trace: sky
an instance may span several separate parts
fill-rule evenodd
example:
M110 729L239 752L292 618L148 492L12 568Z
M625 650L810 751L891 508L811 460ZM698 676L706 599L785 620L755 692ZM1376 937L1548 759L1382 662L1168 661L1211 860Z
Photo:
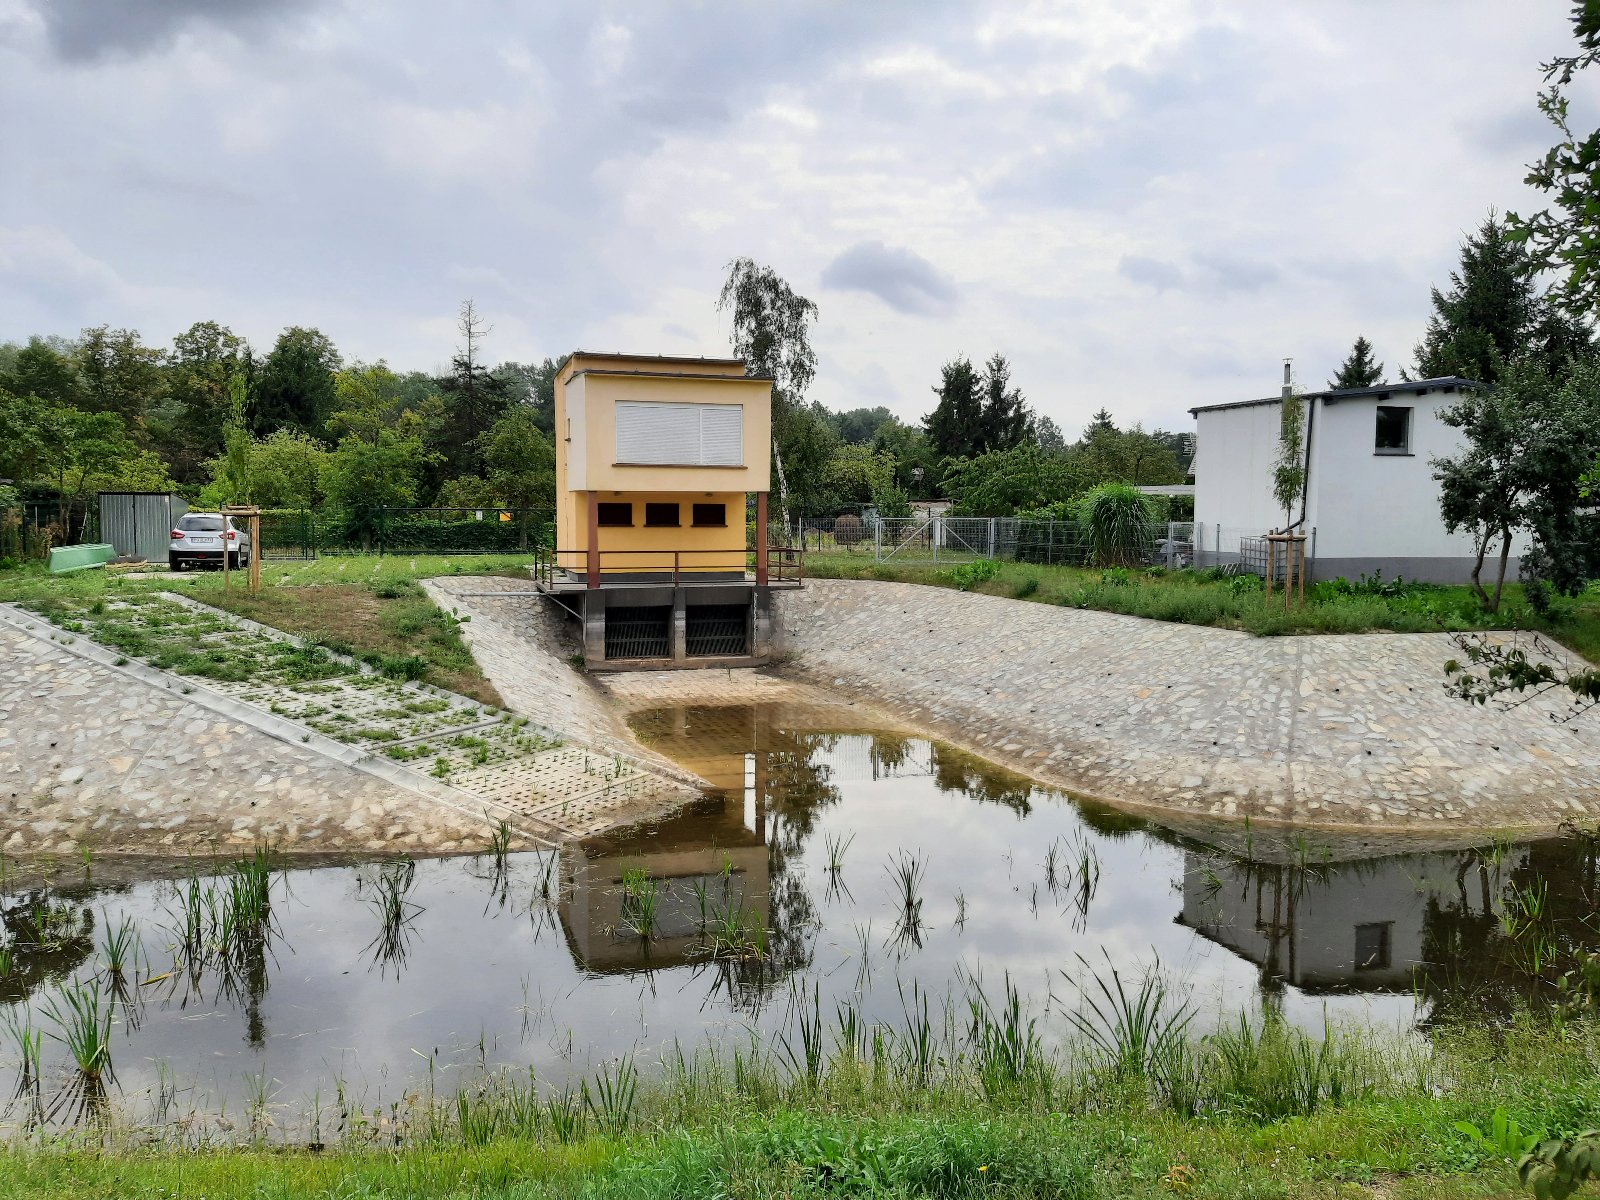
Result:
M751 256L817 303L815 398L836 409L883 404L910 421L930 412L942 362L1004 353L1031 405L1073 436L1099 407L1149 428L1192 429L1189 407L1275 393L1286 356L1303 387L1321 387L1360 333L1397 379L1428 319L1430 286L1446 283L1462 235L1490 209L1537 207L1521 178L1554 139L1534 105L1542 61L1571 48L1566 0L1201 0L692 2L352 0L0 0L0 342L109 322L162 344L197 320L220 320L264 351L285 325L316 325L351 358L438 371L456 347L455 310L469 296L492 325L485 353L518 362L583 349L725 354L729 325L714 303L730 259Z

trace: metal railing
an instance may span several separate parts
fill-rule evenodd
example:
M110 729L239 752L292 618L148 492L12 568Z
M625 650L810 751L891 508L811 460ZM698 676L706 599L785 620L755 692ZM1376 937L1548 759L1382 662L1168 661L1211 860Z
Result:
M536 584L547 590L575 590L595 587L660 586L711 586L733 582L753 582L775 587L799 587L804 577L804 553L799 547L776 545L767 547L767 571L763 581L755 551L663 548L653 549L601 549L592 553L584 549L535 549L533 575Z

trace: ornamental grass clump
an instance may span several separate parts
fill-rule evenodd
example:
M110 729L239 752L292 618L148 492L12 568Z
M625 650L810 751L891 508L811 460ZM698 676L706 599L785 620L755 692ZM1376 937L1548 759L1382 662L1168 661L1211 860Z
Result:
M1140 565L1155 543L1152 534L1153 511L1147 497L1130 484L1106 483L1091 489L1082 496L1079 502L1078 515L1088 546L1091 564L1099 568L1136 567Z

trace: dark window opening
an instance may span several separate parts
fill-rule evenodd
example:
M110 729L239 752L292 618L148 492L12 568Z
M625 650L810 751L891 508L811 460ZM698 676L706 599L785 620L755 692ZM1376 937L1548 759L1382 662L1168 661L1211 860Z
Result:
M1375 452L1379 454L1409 454L1412 411L1411 407L1381 406L1376 407Z
M680 506L676 503L667 503L647 502L645 506L645 527L678 527L680 523Z
M696 503L692 506L692 525L697 526L708 526L725 527L727 523L726 504Z
M1387 969L1391 964L1391 936L1392 922L1355 925L1355 966L1357 970Z
M632 504L627 502L599 502L598 507L598 525L604 527L632 527L633 521Z
M222 516L186 515L181 517L177 525L178 530L189 532L196 532L215 533L223 531L224 527Z

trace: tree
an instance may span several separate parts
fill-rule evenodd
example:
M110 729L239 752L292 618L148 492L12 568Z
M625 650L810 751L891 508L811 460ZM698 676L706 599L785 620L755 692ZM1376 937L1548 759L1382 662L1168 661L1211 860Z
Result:
M520 549L527 550L529 530L553 510L555 457L553 447L538 427L535 415L530 408L516 408L504 415L482 436L482 458L489 470L488 483L499 500L513 510L518 532Z
M137 330L117 329L103 325L82 330L77 347L78 372L83 386L83 403L91 410L117 413L131 431L143 433L148 412L159 400L163 387L160 350L144 345Z
M1371 343L1363 336L1358 336L1351 351L1334 376L1328 383L1329 390L1358 389L1372 387L1383 382L1384 369L1383 364L1376 362Z
M323 497L322 478L329 460L329 452L321 443L298 430L280 429L264 439L249 439L247 473L252 501L266 508L307 508L320 503ZM224 480L226 454L220 454L205 465L212 481L200 491L199 504L212 509L229 501L228 488Z
M834 436L825 418L805 407L803 399L815 375L816 358L809 341L809 327L818 317L817 304L795 292L773 269L744 256L731 262L716 304L717 311L731 311L730 340L734 354L745 361L747 374L773 379L773 483L787 512L786 492L792 483L804 492L809 473L825 464Z
M1434 477L1440 484L1441 513L1448 531L1469 531L1474 541L1473 589L1487 612L1499 611L1514 532L1529 530L1533 545L1521 560L1524 577L1538 589L1553 586L1564 593L1576 590L1595 571L1592 520L1584 506L1583 475L1600 453L1600 368L1590 361L1577 365L1560 380L1553 379L1545 362L1527 357L1504 367L1497 387L1465 394L1460 402L1441 413L1443 421L1462 432L1466 444L1459 454L1433 461ZM1491 552L1498 560L1492 592L1483 582L1483 569Z
M435 479L470 473L481 473L484 467L479 441L509 407L511 390L508 380L489 371L483 360L480 344L493 330L484 322L470 298L461 304L457 324L462 340L452 360L451 374L437 381L437 388L445 405L433 449L437 455Z
M1068 452L1089 485L1107 482L1138 484L1182 483L1186 477L1186 471L1173 450L1172 435L1146 433L1138 424L1126 431L1117 429L1108 412L1103 409L1094 415L1082 436Z
M1072 455L1047 452L1034 443L1025 442L1013 448L947 463L943 482L946 492L956 503L953 512L957 515L984 516L1012 516L1016 511L1042 508L1068 501L1082 491L1089 482Z
M894 485L894 462L891 456L865 445L845 443L836 446L827 466L825 486L835 508L846 505L866 505L872 503L875 496L885 492Z
M254 432L264 435L286 426L320 437L339 399L334 376L343 361L330 339L316 329L292 326L280 334L254 382L250 408Z
M933 389L938 399L935 410L924 419L929 443L938 456L951 458L974 457L985 452L982 380L969 358L962 356L942 365L940 384Z
M205 461L221 453L223 423L228 415L231 383L238 376L245 380L247 393L256 368L245 341L217 322L198 322L175 337L166 358L164 401L151 412L151 437L160 443L178 480L192 483L202 474Z
M222 503L229 505L249 504L260 499L252 493L251 480L252 441L246 423L246 384L242 373L238 373L229 382L229 413L223 427L223 452L219 460L220 468L216 481L222 493Z
M536 425L543 434L553 439L554 427L554 388L556 378L571 356L563 355L558 359L546 358L539 363L520 364L508 361L497 366L490 374L504 382L509 404L526 406L533 412Z
M41 401L76 407L83 403L83 385L75 360L76 347L71 343L56 339L33 337L15 355L12 368L0 381L0 386L19 397L33 397Z
M1462 242L1460 267L1452 272L1449 292L1432 289L1433 313L1423 339L1416 348L1415 377L1419 379L1458 376L1492 386L1503 364L1531 352L1542 356L1552 369L1559 369L1570 356L1587 354L1591 336L1582 325L1557 311L1535 284L1535 268L1523 246L1509 233L1506 223L1492 210L1478 230Z
M894 464L894 483L910 496L924 498L936 495L939 482L938 460L923 429L892 418L874 431L872 446L875 451L888 454Z
M1030 427L1031 414L1020 390L1011 384L1009 363L1003 355L996 353L987 361L982 381L983 397L980 424L983 451L1010 449L1025 440Z
M872 407L860 407L830 414L830 421L840 439L848 444L865 445L871 443L879 427L895 418L887 407L881 405Z
M1302 499L1307 480L1307 467L1304 451L1306 408L1304 398L1297 392L1291 392L1286 390L1280 406L1280 427L1277 453L1273 469L1272 482L1273 496L1285 513L1284 528L1288 529L1293 522L1294 507Z
M385 507L413 505L416 501L421 473L436 457L425 445L426 417L418 410L405 408L401 379L381 362L371 366L357 365L339 372L336 382L338 410L328 421L330 429L342 435L327 463L323 482L330 501L349 510L351 528L367 546Z
M1057 452L1065 450L1067 445L1064 435L1056 422L1046 415L1035 414L1030 417L1030 425L1027 437L1045 450Z
M1600 2L1583 0L1573 5L1572 26L1579 49L1577 54L1557 57L1541 65L1547 87L1538 94L1537 106L1556 129L1557 142L1538 163L1532 164L1524 182L1551 198L1551 206L1526 218L1511 213L1507 219L1514 236L1526 245L1531 263L1538 269L1557 271L1561 276L1555 296L1570 315L1587 320L1600 304L1600 129L1580 138L1572 131L1566 90L1577 74L1600 60Z

